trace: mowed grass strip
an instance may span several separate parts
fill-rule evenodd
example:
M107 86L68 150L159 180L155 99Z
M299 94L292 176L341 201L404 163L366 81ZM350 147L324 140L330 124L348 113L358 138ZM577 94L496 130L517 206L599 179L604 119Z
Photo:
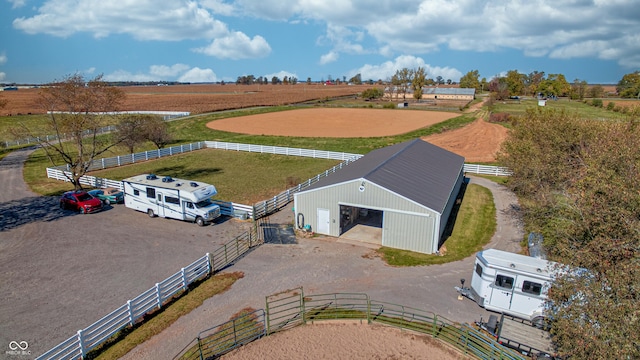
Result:
M458 212L454 227L451 236L445 241L440 255L432 254L423 254L415 252L384 247L380 248L378 252L389 265L396 266L416 266L442 264L463 259L481 250L483 245L488 244L496 229L496 210L490 190L475 184L469 184Z
M106 360L111 359L115 360L120 358L137 346L143 343L155 335L160 333L167 328L182 316L187 314L198 307L202 305L204 301L215 295L223 293L229 289L238 280L245 276L240 272L234 272L232 273L224 273L216 275L207 279L156 314L146 321L132 330L124 331L112 341L107 343L92 353L88 354L87 358Z

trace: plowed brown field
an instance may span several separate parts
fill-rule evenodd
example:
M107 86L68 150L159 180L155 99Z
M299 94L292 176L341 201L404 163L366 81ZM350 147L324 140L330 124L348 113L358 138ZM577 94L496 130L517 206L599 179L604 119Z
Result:
M302 84L292 85L240 85L199 84L195 85L145 86L129 86L120 88L127 94L124 104L119 110L178 111L184 111L196 114L214 111L261 106L268 106L298 103L316 99L332 98L358 94L372 86L368 85L353 86L343 85L335 85L327 86L315 84L311 85ZM37 103L39 88L24 89L9 91L0 92L0 97L8 101L5 108L0 110L0 115L38 113L46 112Z

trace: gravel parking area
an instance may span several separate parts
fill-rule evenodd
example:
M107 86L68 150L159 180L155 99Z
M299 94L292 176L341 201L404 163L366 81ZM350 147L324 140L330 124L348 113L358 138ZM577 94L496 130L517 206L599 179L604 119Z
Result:
M22 181L21 164L28 152L20 151L9 155L0 162L0 284L0 346L7 350L9 341L27 341L34 357L56 345L195 260L243 232L250 224L233 219L206 228L180 221L156 218L116 205L96 214L80 215L58 209L57 198L39 197L29 192ZM242 271L246 275L227 292L209 299L205 304L126 356L127 359L164 359L172 357L202 330L228 320L230 315L245 307L263 308L266 295L303 285L306 293L362 292L377 300L393 302L432 311L451 320L466 322L489 316L487 312L470 301L458 301L454 287L460 283L458 279L471 276L472 258L444 265L412 268L392 268L373 255L371 249L330 238L299 239L298 244L264 244L240 260L230 271ZM498 212L498 231L489 246L515 252L523 234L515 213L514 196L495 183L474 177L472 181L492 189ZM271 216L271 224L290 224L294 215L289 208Z

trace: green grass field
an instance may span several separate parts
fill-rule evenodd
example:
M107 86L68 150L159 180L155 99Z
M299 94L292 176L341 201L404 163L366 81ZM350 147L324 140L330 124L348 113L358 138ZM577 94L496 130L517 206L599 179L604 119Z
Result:
M571 101L567 99L562 99L558 100L548 100L543 109L552 109L574 113L586 119L604 119L617 120L627 118L624 114L592 106L579 101ZM492 110L493 113L500 113L504 112L514 115L524 115L527 109L532 108L543 108L538 106L538 100L534 99L526 99L519 102L510 100L502 102L498 101L495 102ZM615 98L611 100L615 102Z

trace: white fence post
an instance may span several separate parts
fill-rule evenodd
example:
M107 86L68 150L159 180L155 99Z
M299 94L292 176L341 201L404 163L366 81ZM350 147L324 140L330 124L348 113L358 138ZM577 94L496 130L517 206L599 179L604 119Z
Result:
M185 268L181 268L181 272L183 285L183 290L186 291L188 283L186 273Z
M162 296L160 283L156 283L156 292L157 298L158 308L159 310L162 306Z
M77 334L78 336L78 340L80 351L82 358L84 358L86 354L85 351L84 341L83 334L83 330L78 330Z
M134 324L135 320L133 312L132 304L131 300L128 300L127 303L128 310L129 316L129 323L132 327Z
M213 263L214 259L212 255L210 253L206 253L207 259L208 273L211 274L214 272L214 268Z

